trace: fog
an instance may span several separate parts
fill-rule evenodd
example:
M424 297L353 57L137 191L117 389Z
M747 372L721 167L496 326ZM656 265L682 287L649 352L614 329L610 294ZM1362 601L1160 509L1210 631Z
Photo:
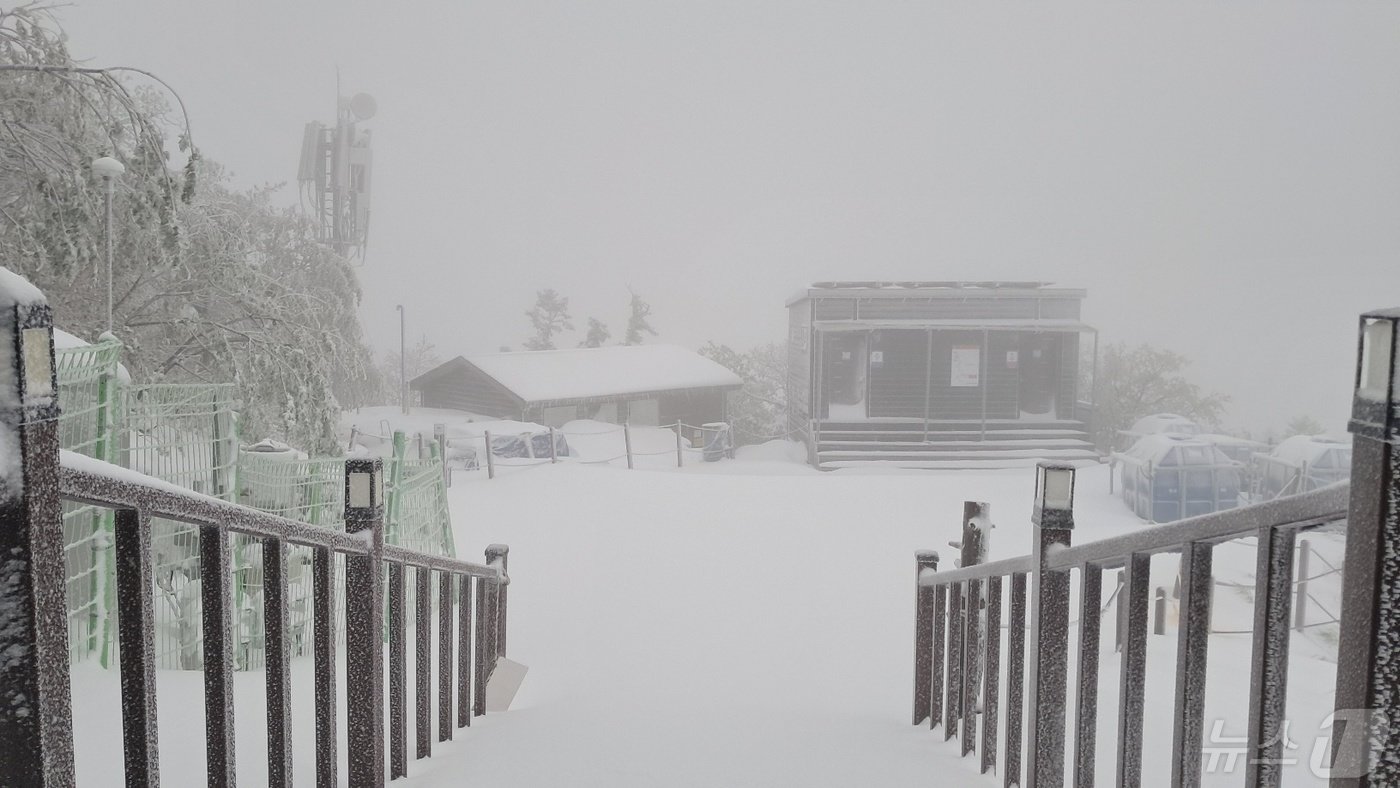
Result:
M630 287L652 303L660 340L696 347L709 339L741 346L784 339L786 298L810 281L826 279L1035 279L1088 288L1084 317L1109 341L1158 343L1191 357L1196 380L1235 397L1227 424L1261 430L1305 413L1340 431L1348 399L1356 312L1400 302L1400 7L1393 4L1052 5L765 2L388 3L105 0L60 9L75 55L98 65L134 65L159 73L186 100L200 149L230 168L241 186L290 180L283 197L291 205L303 123L334 120L337 72L344 92L376 96L374 195L362 317L375 346L397 347L399 302L407 307L409 339L425 334L445 357L522 343L535 290L551 286L570 298L577 327L594 315L621 330Z

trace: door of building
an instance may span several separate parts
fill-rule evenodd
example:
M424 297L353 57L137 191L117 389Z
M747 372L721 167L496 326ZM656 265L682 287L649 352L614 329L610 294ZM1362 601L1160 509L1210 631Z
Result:
M1025 415L1041 415L1052 414L1056 411L1060 364L1059 354L1060 344L1058 335L1045 333L1022 335L1018 355L1020 412Z
M830 333L823 336L823 385L826 416L833 420L862 420L867 418L868 344L867 336L862 333Z

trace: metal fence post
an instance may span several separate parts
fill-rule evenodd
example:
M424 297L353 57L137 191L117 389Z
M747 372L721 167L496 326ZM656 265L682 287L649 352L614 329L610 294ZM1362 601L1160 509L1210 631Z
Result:
M677 468L683 467L682 430L681 422L678 421L675 426L675 439L677 462Z
M1311 550L1309 540L1303 538L1299 543L1299 551L1296 576L1296 594L1294 610L1294 628L1298 631L1306 630L1306 617L1308 597L1309 561Z
M493 642L496 648L490 663L494 668L496 658L506 654L507 597L508 588L505 582L495 583L496 589L493 595L495 604ZM498 565L503 578L508 578L508 562L509 546L502 544L490 544L485 551L486 562L488 566Z
M0 660L0 785L67 786L74 782L64 555L58 483L59 455L57 386L51 311L43 297L18 276L0 268L0 357L7 368L0 372L0 464L7 471L0 479L0 556L4 557L0 602L0 654L26 656Z
M1400 784L1400 662L1394 657L1400 650L1400 570L1396 546L1400 544L1400 387L1397 348L1400 344L1400 307L1361 315L1360 354L1349 430L1354 437L1335 703L1338 717L1348 717L1342 736L1333 740L1332 786L1361 787Z
M556 433L555 428L551 426L549 429L550 455L550 460L551 464L556 464L558 460L556 440Z
M1071 465L1041 461L1037 467L1037 485L1033 514L1035 533L1032 554L1033 566L1030 591L1032 640L1030 648L1027 688L1029 713L1027 780L1028 788L1058 788L1064 781L1069 596L1070 580L1068 571L1046 569L1046 556L1059 546L1070 546L1073 525L1074 469Z
M1159 587L1155 589L1154 600L1153 631L1153 635L1165 635L1166 627L1166 597L1164 588Z
M924 586L921 581L924 571L936 572L939 556L936 551L918 551L916 555L916 603L913 724L917 725L930 718L932 706L933 653L934 641L933 627L935 588L931 586Z
M632 444L629 424L624 423L623 427L626 458L627 462L627 467L630 471L634 469L634 461L632 449Z
M383 603L382 551L384 543L384 472L382 459L348 459L345 464L345 521L347 534L366 534L370 548L368 555L348 555L346 559L346 684L348 779L350 786L383 786L384 780Z
M1117 573L1117 583L1115 601L1115 651L1121 651L1124 622L1125 607L1123 603L1125 582L1125 571L1120 569Z
M445 487L452 487L452 477L450 468L448 462L448 454L446 432L446 425L442 423L434 423L434 439L438 447L438 451L442 462L442 467Z
M963 720L960 754L964 756L975 749L976 742L979 689L981 685L981 660L984 646L982 628L982 580L968 580L965 585L965 615L963 621L964 630L962 655L963 665L960 672L962 700L960 706ZM989 515L990 504L965 500L963 510L960 566L966 568L983 563L987 557L986 530L990 526Z

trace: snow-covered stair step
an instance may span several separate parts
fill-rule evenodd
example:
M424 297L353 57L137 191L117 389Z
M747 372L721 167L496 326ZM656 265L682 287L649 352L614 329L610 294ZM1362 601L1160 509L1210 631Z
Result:
M824 437L818 446L822 453L833 451L884 452L942 452L946 451L979 452L996 452L1043 449L1086 449L1093 452L1093 444L1085 439L1064 438L1022 439L1015 441L829 441Z
M923 441L926 437L930 440L982 440L993 441L1043 439L1087 439L1087 433L1081 430L1061 429L1044 429L1040 430L1000 430L983 432L975 430L941 431L903 430L896 431L822 430L820 436L822 441L850 440L871 441Z
M1078 447L1057 447L1053 448L1004 450L998 451L944 451L940 452L910 451L820 451L819 457L821 461L873 459L880 460L924 460L936 458L986 458L990 456L1009 459L1097 459L1099 455L1090 448Z
M834 470L860 468L876 469L881 468L927 470L989 470L1033 467L1040 458L953 459L925 460L886 460L877 458L864 460L823 461L818 465L821 470ZM1059 458L1077 466L1097 464L1100 460L1096 457L1081 459Z

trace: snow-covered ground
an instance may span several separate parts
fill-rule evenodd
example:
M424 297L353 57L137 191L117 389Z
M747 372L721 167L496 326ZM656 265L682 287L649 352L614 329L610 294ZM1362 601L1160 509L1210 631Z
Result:
M801 451L777 443L740 450L737 461L688 465L683 471L639 470L569 462L502 476L460 475L450 492L457 544L464 557L477 557L490 541L511 545L509 656L531 667L514 710L481 719L428 760L412 762L410 786L555 786L916 785L941 777L947 785L980 785L974 759L960 759L940 734L910 725L914 584L913 551L929 547L951 556L965 499L991 502L993 560L1029 550L1033 471L818 473L800 463ZM203 766L198 674L162 673L161 738L167 784L188 784ZM85 669L77 674L81 783L116 784L120 776L93 756L120 753L114 674ZM1299 742L1304 776L1318 719L1330 710L1332 673L1326 637L1295 638L1289 700L1291 741ZM1249 650L1248 635L1212 636L1207 733L1219 717L1222 737L1244 737ZM1175 637L1149 642L1145 784L1167 785ZM1075 543L1146 527L1107 491L1106 466L1080 470ZM239 675L238 729L240 784L259 785L264 778L260 674ZM1118 674L1110 613L1105 616L1099 707L1099 780L1112 784ZM298 780L312 772L310 661L300 659L294 681ZM1253 550L1233 545L1217 548L1217 576L1242 581L1253 571ZM1217 627L1248 622L1248 593L1219 589ZM1154 560L1153 584L1171 588L1175 558ZM1242 759L1230 774L1208 775L1207 785L1238 784L1243 777ZM1313 539L1336 564L1341 548L1334 537ZM1112 573L1105 576L1104 601L1114 589Z

